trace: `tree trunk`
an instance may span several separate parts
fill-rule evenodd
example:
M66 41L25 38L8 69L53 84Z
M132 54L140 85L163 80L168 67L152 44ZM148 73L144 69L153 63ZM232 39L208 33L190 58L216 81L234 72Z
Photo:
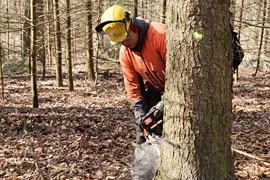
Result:
M51 1L49 0L47 0L47 19L48 23L47 30L47 46L48 56L47 54L48 58L48 63L51 67L52 65L52 60L51 53L52 55L51 51L52 53L51 48L51 23L50 21L51 17L50 12L51 14L51 7L50 9L51 5L50 7L51 3L50 5Z
M134 13L133 11L133 17L137 17L138 15L138 0L134 0L134 11L133 9Z
M62 70L62 59L61 42L61 31L60 26L59 9L59 0L53 0L54 14L54 22L56 37L55 45L56 51L56 86L59 87L63 87Z
M265 0L264 1L263 10L262 25L260 39L259 50L257 60L257 64L256 69L254 75L255 76L256 76L259 70L260 66L261 51L263 43L264 31L265 28L264 27L265 24L266 10L267 1Z
M36 43L36 18L37 20L36 14L36 10L37 0L31 0L30 6L31 10L31 52L31 76L32 94L32 102L33 108L38 108L38 99L37 88L36 71L36 52L37 48Z
M261 12L263 11L262 9L263 3L262 5L263 1L264 0L258 0L254 3L256 4L256 9L253 10L255 10L254 14L255 12L254 16L250 17L253 20L258 24L260 23L262 18L261 17ZM256 47L260 45L258 44L259 40L259 33L254 33L255 37L252 37L252 38L254 42L254 46L256 46ZM253 31L256 32L260 30L258 28L260 27L254 27ZM253 19L254 18L256 19Z
M6 10L7 16L6 15L7 20L6 18L7 28L7 58L9 61L10 49L10 32L9 34L10 29L9 14L9 0L6 0L7 8Z
M161 23L165 23L166 17L166 0L161 0L161 21L160 19Z
M145 18L144 7L145 9L144 4L145 2L142 0L141 3L141 10L142 16L141 14L142 18Z
M2 63L2 56L3 58L2 53L2 43L0 38L0 70L1 84L1 91L2 99L3 101L5 97L4 96L4 83L3 78Z
M71 24L70 7L70 0L66 0L66 7L67 5L66 14L67 23L66 26L67 30L66 35L66 47L67 45L66 53L67 59L68 75L68 82L69 90L72 91L74 90L73 80L72 73L72 66L71 49Z
M45 36L45 23L44 25L45 19L45 9L46 11L45 4L45 0L37 0L36 14L37 22L38 25L36 30L37 32L37 47L39 47L39 48L36 55L36 61L40 61L42 64L42 80L45 80L46 70L46 53Z
M180 145L181 151L165 143L161 144L161 159L156 180L174 179L175 180L215 180L220 179L225 180L234 179L234 170L231 149L230 139L232 119L232 72L231 33L229 26L230 17L229 12L230 0L224 1L214 0L210 2L206 1L192 0L184 1L168 0L167 26L167 53L166 76L165 103L165 112L163 132L164 138L174 141Z
M29 63L28 70L29 75L31 73L30 52L30 35L31 31L30 24L29 19L30 21L30 0L26 0L25 3L25 8L24 13L25 19L23 27L23 58L27 58Z
M244 0L241 0L240 12L239 19L239 23L238 36L239 42L241 39L240 40L241 36L242 22L243 11L244 5ZM239 66L236 70L235 75L236 73L236 78L235 78L237 83L238 79L239 79Z
M92 15L91 4L91 0L87 0L86 5L86 31L87 43L86 41L87 47L87 64L88 80L93 81L95 80L94 70L93 55L93 50L92 33Z
M97 41L97 46L95 54L96 52L96 63L95 61L96 65L96 70L95 81L95 85L97 84L98 76L98 60L99 56L98 58L99 50L99 46L100 44L99 37L98 33L96 33ZM98 6L97 21L99 25L100 21L101 17L100 18L101 10L101 0L98 0Z

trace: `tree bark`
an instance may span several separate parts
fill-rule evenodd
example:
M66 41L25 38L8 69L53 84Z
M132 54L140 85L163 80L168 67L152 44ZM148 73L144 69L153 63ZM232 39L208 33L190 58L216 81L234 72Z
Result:
M31 76L32 94L32 104L33 108L38 108L38 97L37 88L36 71L36 52L37 48L36 43L36 18L37 20L36 14L36 10L37 0L32 0L30 1L31 15L31 48L30 52L31 56Z
M29 75L31 72L31 68L30 51L30 38L31 34L30 21L30 0L26 0L25 3L25 9L24 13L25 19L23 27L23 58L27 58L29 63L28 66L28 71Z
M138 0L134 0L134 4L133 17L137 17L138 15Z
M166 0L161 0L161 21L160 19L161 23L165 23L166 17Z
M0 70L1 84L1 90L2 100L4 100L5 99L4 94L4 82L3 78L2 63L2 56L3 58L2 53L2 43L0 38Z
M67 5L66 14L67 23L66 26L67 30L66 35L66 47L67 45L66 54L67 58L68 72L68 82L69 90L72 91L74 90L73 80L72 73L72 66L71 49L71 24L70 7L70 0L66 0L66 7Z
M99 46L100 44L99 37L98 33L96 33L97 41L97 46L95 54L96 52L96 63L95 61L96 65L96 69L95 80L95 85L97 84L98 76L98 63L99 55L98 57L99 51ZM101 12L101 0L98 0L98 6L97 21L99 25L100 21L101 17L100 18Z
M265 24L266 10L267 1L265 0L264 1L263 10L262 25L260 38L259 49L257 60L257 64L256 69L254 75L255 76L256 76L259 70L260 66L261 51L263 43L264 31L265 28L264 27Z
M86 5L86 27L87 47L87 64L88 80L93 81L95 80L94 68L93 57L93 52L92 31L92 15L91 4L91 0L87 0Z
M241 41L240 37L241 38L242 21L243 12L244 4L244 0L241 0L240 12L238 13L240 13L239 18L239 22L238 37L239 41ZM236 83L238 81L239 77L239 66L236 70L235 74L236 78L235 77Z
M232 117L232 72L231 33L229 28L230 18L229 12L230 0L223 1L215 0L211 1L193 0L184 1L168 0L167 26L167 53L166 76L165 103L165 112L163 132L164 138L178 143L182 149L180 150L164 143L161 146L161 159L156 180L172 179L199 180L215 180L220 179L225 180L234 179L234 171L230 140Z
M45 9L46 11L45 4L45 0L37 0L36 15L37 20L37 24L39 24L37 27L37 47L39 47L39 48L36 55L37 60L35 61L40 61L42 64L42 80L45 80L46 70L46 53L45 36L46 32L45 31L45 15L46 14Z
M7 59L9 59L10 53L10 32L9 34L10 29L9 14L9 0L6 0L7 8L6 10L7 16L6 15L7 20L6 18L7 28Z
M61 41L61 31L60 26L59 9L59 0L53 0L54 14L54 22L56 37L55 45L56 49L56 84L57 87L63 87L62 70L62 58Z
M51 14L51 0L47 0L47 17L46 15L48 23L47 30L47 48L48 56L47 54L48 58L48 63L51 67L52 63L52 58L51 53L52 55L51 40L51 23L50 21L51 17L50 12Z

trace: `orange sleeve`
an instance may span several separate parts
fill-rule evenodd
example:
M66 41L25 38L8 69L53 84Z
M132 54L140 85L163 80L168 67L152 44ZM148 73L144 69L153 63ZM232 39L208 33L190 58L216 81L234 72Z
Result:
M130 100L130 101L141 100L143 99L141 95L139 81L138 74L135 70L130 56L128 55L127 48L123 46L121 46L120 53L120 63L122 67L122 70L124 78L124 82L127 93Z

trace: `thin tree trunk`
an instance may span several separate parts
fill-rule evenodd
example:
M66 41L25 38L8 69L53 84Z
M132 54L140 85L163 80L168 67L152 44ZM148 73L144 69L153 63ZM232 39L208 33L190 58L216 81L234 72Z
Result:
M61 31L60 26L59 9L59 1L57 0L53 0L54 14L54 22L56 37L55 35L56 41L55 45L56 51L56 85L58 87L63 87L62 70L62 59L61 42Z
M2 51L2 43L0 39L0 70L1 84L1 90L2 100L4 100L5 99L4 94L4 82L3 78L2 63L2 58L3 60Z
M31 7L31 52L31 76L32 94L32 102L33 108L38 108L38 99L37 88L36 71L36 49L37 51L36 42L36 21L37 19L36 14L36 10L37 0L31 0L30 9Z
M99 56L98 58L99 50L99 46L100 44L98 32L96 35L97 39L97 43L96 54L96 68L95 81L95 85L97 84L98 76L98 60ZM98 24L100 23L100 19L101 9L100 10L101 6L101 0L98 0L98 11L97 18Z
M21 29L20 44L20 54L22 61L24 59L23 54L23 40L24 28L24 24L21 24ZM19 4L20 8L21 9L25 8L24 7L23 3L21 3ZM1 2L0 4L1 6Z
M25 0L25 7L24 12L25 20L23 26L23 58L27 58L28 60L28 71L29 75L31 73L31 69L30 48L30 38L31 34L30 21L30 0Z
M48 59L48 63L51 67L52 65L52 60L51 53L52 55L51 50L52 52L51 47L51 28L50 30L51 26L50 19L51 17L50 12L51 14L50 4L51 0L47 0L47 19L48 23L47 30L47 43Z
M266 57L269 57L269 47L268 45L270 41L269 40L270 36L269 38L269 29L267 28L265 29L264 42L264 53ZM267 10L266 20L269 19L270 19L270 7L268 4L267 8L266 12ZM270 23L266 21L266 26L270 25L268 24Z
M86 51L87 57L87 64L88 80L93 81L95 80L94 68L93 57L93 48L92 35L92 15L91 0L87 0L86 5L86 31L87 43L86 41L87 47L87 53Z
M243 9L244 5L244 0L241 0L240 12L239 21L238 37L239 41L240 41L241 34L242 24ZM236 71L236 83L238 81L239 77L239 66Z
M138 15L138 0L134 0L134 9L133 12L134 10L133 15L135 17L139 16Z
M42 44L42 49L40 54L41 58L42 66L42 80L45 80L46 72L46 54L45 39L45 33L43 29L42 34L42 38L41 36L42 40L41 38Z
M76 44L77 40L76 42L77 38L77 30L76 32L77 27L77 23L75 21L74 25L73 38L73 55L75 62L77 57L76 53L77 49Z
M7 59L9 59L10 53L10 32L9 34L10 29L9 16L9 0L6 1L7 7L6 11L7 9L7 20L6 18L7 22Z
M263 43L264 31L265 28L264 27L265 24L266 10L267 1L265 0L264 0L263 11L262 23L261 34L260 39L259 50L257 60L256 72L255 70L254 76L256 76L259 70L260 66L261 51Z
M142 0L141 3L141 7L142 5L141 10L142 16L140 17L145 18L144 7L144 1Z
M256 16L256 17L254 20L251 16L252 20L253 20L258 23L261 21L261 12L263 11L262 8L263 4L262 6L263 0L256 0L256 7L254 17ZM256 46L258 46L259 38L259 33L255 33L255 37L253 38L254 42L254 46L258 47ZM259 31L257 28L258 27L254 27L255 29L252 31L256 32L254 31Z
M66 35L66 44L67 48L66 53L67 59L68 75L68 82L69 90L72 91L74 90L73 80L72 73L72 66L71 49L71 24L70 7L70 0L66 0L66 7L67 5L66 14L67 23L66 26L67 30Z
M166 16L166 0L161 0L161 20L160 20L162 24L163 22L165 25Z
M155 180L230 180L234 180L234 170L230 144L232 109L232 91L231 87L232 79L232 73L231 64L232 60L231 43L231 30L229 29L230 17L229 13L230 1L213 0L213 1L189 0L178 1L174 0L168 0L167 23L167 53L166 76L165 101L165 113L163 129L163 135L165 139L172 140L180 145L181 150L167 144L161 144L161 158L157 176Z
M46 32L45 28L46 29L44 24L45 20L46 9L45 6L45 0L37 0L37 12L36 16L37 18L37 22L39 25L37 27L37 45L39 48L39 50L37 52L37 62L39 59L42 64L42 80L45 80L46 70L46 45L45 41L46 37L45 36Z
M21 59L24 59L23 52L23 38L24 30L23 29L24 27L22 23L21 30L22 28L21 33L20 42L20 46L21 52L20 50Z

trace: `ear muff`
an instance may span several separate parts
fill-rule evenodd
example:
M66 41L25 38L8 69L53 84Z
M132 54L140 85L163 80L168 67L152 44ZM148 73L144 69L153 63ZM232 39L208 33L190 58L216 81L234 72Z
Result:
M131 14L129 12L125 11L124 14L126 20L129 21L130 20L130 16Z

